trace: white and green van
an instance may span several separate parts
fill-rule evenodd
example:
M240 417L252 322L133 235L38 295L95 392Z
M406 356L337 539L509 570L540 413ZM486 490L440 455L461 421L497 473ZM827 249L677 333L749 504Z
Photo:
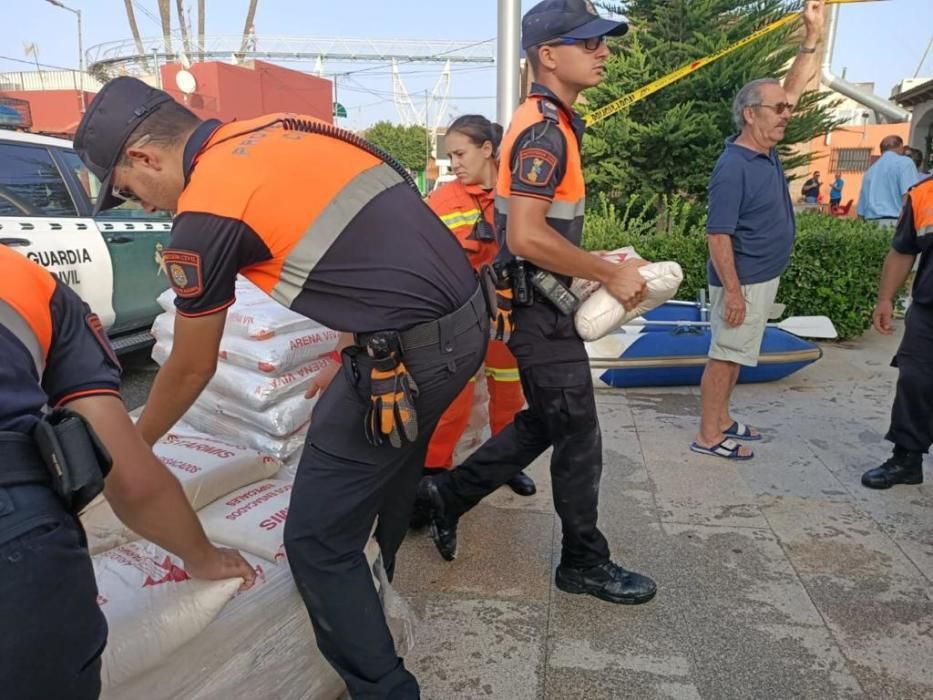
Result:
M171 219L168 213L149 214L130 202L95 217L91 214L99 183L78 158L69 141L28 133L0 129L0 242L40 264L76 291L100 317L118 353L140 348L153 341L148 331L160 309L155 299L169 286L161 256L170 239Z

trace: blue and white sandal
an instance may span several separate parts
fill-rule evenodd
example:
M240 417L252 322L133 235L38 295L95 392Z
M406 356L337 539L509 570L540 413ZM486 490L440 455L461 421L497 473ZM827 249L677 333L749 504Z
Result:
M753 434L750 427L740 422L736 421L730 427L723 431L724 436L740 439L746 441L755 441L763 439L761 433Z
M695 452L706 455L719 457L730 460L741 461L752 459L755 454L741 455L739 452L741 445L734 440L728 437L719 443L709 448L704 447L695 442L691 444L690 449Z

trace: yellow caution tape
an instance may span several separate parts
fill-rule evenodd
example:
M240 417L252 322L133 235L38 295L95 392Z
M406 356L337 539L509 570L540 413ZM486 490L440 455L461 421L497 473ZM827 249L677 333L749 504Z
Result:
M695 60L652 82L584 116L585 121L588 126L605 119L711 63L800 18L800 13L791 13L758 30L738 41L708 56ZM827 0L827 4L842 4L872 2L877 0Z

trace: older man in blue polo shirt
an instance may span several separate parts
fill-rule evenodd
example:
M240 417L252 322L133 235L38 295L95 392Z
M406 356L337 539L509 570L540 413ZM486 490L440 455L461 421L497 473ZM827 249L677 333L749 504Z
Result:
M734 118L741 133L728 139L710 179L708 225L711 343L708 362L701 382L702 406L700 429L690 448L695 452L735 460L750 459L754 454L737 440L760 440L761 433L735 419L730 413L730 400L741 366L756 366L769 309L774 301L781 275L789 263L796 232L792 200L775 146L782 140L793 110L816 68L816 44L821 40L824 21L824 2L809 0L802 11L806 31L802 46L783 83L771 78L752 81L740 90L733 104Z

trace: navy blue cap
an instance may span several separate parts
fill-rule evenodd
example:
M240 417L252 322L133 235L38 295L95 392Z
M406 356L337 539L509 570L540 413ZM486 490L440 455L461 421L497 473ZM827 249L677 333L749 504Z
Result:
M112 175L130 135L158 106L173 99L168 93L150 86L136 78L121 76L106 83L88 107L77 129L74 140L74 149L88 168L102 183L95 207L95 213L121 204L123 200L112 195Z
M522 48L526 50L532 47L563 37L582 40L604 36L621 36L627 32L628 26L625 22L606 19L599 16L590 0L543 0L525 14L522 21Z

